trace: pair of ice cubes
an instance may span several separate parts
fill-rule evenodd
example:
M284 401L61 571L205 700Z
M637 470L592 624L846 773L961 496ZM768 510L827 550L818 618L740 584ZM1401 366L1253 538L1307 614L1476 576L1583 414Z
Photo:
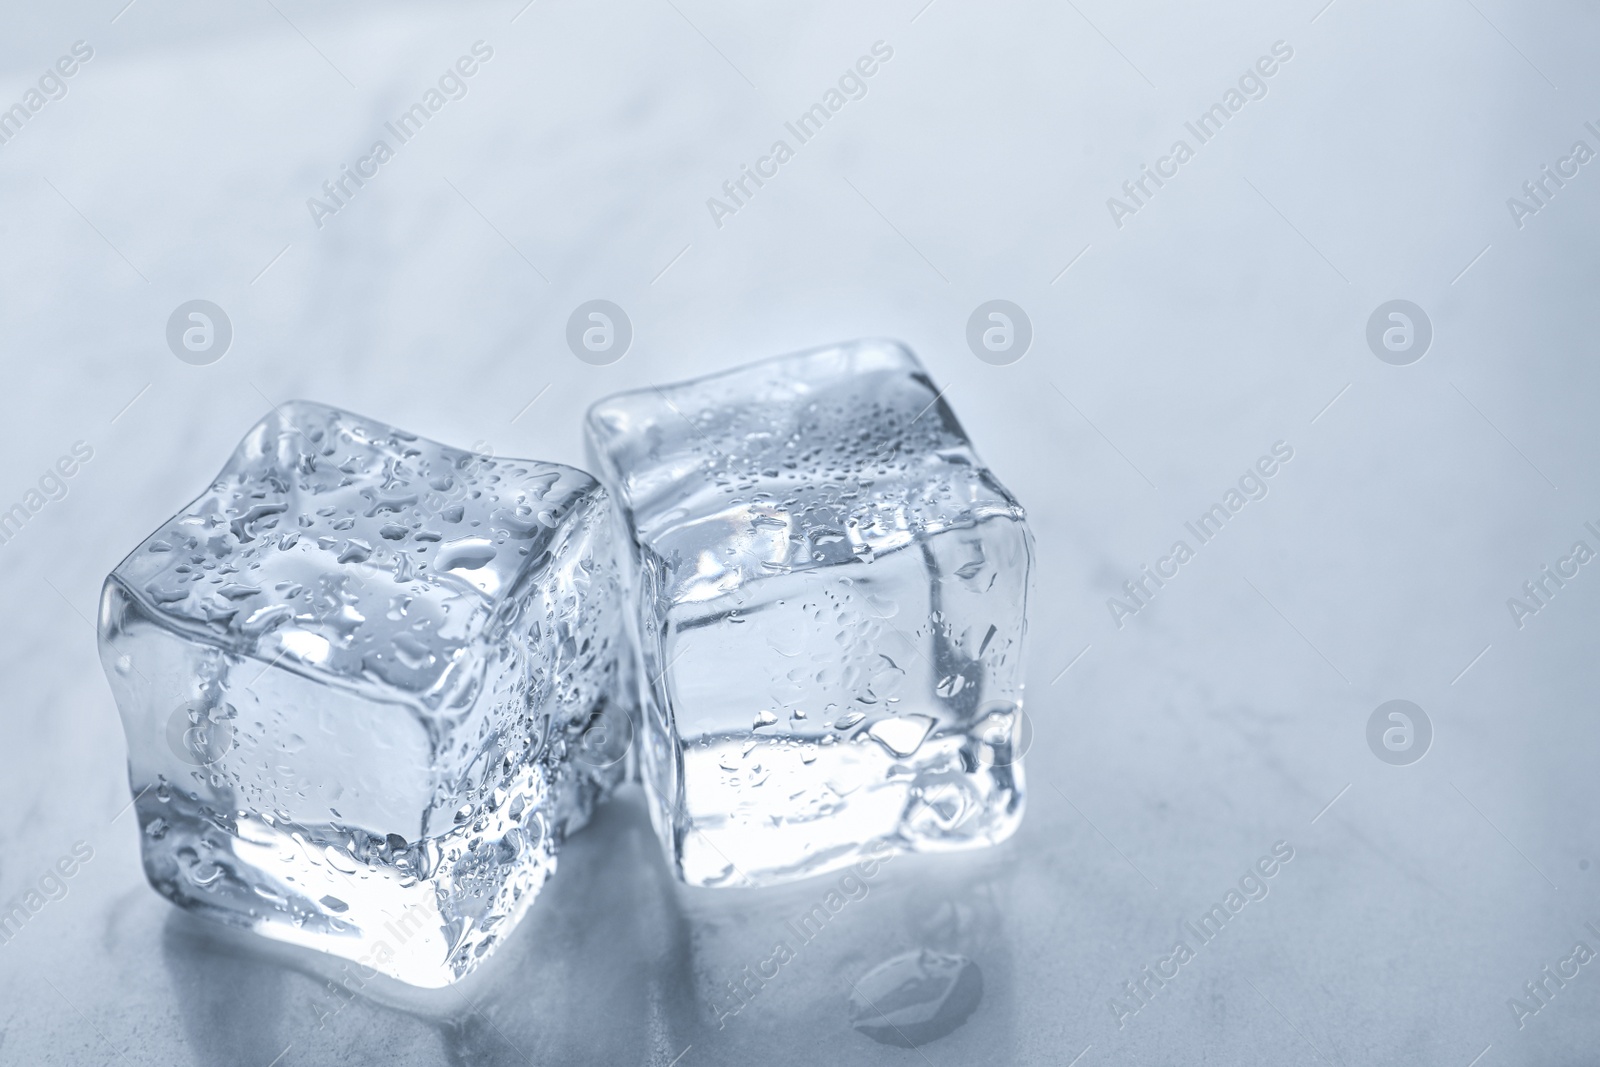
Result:
M1019 505L981 464L940 393L903 346L870 340L779 358L689 383L622 394L595 404L586 421L591 458L602 479L556 464L474 455L321 404L286 403L253 428L208 490L138 547L107 579L100 608L100 649L125 725L145 869L152 886L175 903L280 940L315 947L419 986L442 986L470 972L514 926L554 868L560 845L624 779L640 780L670 865L691 886L763 886L840 868L883 846L926 852L994 844L1021 818L1021 652L1032 547Z

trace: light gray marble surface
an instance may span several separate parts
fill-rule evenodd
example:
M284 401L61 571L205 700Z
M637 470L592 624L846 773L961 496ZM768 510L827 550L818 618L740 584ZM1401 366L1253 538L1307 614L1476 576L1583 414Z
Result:
M1599 13L1592 4L1461 0L1182 4L906 2L714 4L701 0L316 5L300 0L9 3L0 8L0 107L19 101L77 40L94 52L0 149L0 510L18 502L80 440L94 453L1 549L0 902L27 892L79 841L94 854L0 951L0 1062L192 1065L877 1063L1577 1065L1600 1056L1600 962L1579 967L1534 1015L1525 985L1600 938L1600 731L1594 695L1600 564L1582 565L1531 614L1507 606L1580 540L1600 550L1595 348L1600 162L1576 162L1575 141L1600 152ZM329 998L325 963L220 932L172 909L142 882L118 719L97 661L91 621L100 580L128 549L198 491L267 405L296 395L331 402L449 443L581 464L579 412L605 393L864 334L901 337L920 353L989 462L1029 509L1040 552L1029 654L1029 809L1019 835L986 855L899 859L721 1030L706 1004L821 887L739 893L675 889L634 796L625 796L563 853L561 871L502 954L460 988L426 996L372 983L350 1002ZM883 960L922 948L964 954L982 970L983 1000L962 1026L914 1051L879 1044L850 1027L851 984ZM315 221L307 204L480 39L494 55L338 212ZM1261 856L1282 840L1295 858L1135 1013L1111 1006ZM620 362L591 367L566 349L567 316L592 297L624 307L635 337ZM1025 308L1035 337L1020 362L992 367L967 349L967 317L995 297ZM221 305L235 334L221 361L193 367L167 350L168 315L195 297ZM1426 757L1395 767L1368 749L1367 719L1389 699L1413 700L1433 724ZM1420 361L1392 366L1368 348L1367 319L1392 298L1420 305L1434 334ZM785 129L880 40L894 55L803 146ZM1279 441L1294 454L1208 544L1185 531ZM1278 43L1293 52L1204 144L1187 128ZM1107 602L1183 537L1196 552L1137 614L1116 620ZM734 214L715 219L706 201L784 137L796 151ZM1184 138L1193 154L1123 213L1106 204Z

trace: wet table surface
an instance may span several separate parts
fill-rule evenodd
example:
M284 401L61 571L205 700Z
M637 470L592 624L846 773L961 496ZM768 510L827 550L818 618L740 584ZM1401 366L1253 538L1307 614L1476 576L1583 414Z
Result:
M0 150L0 327L8 375L0 437L0 505L26 514L0 547L5 737L0 762L0 900L41 902L0 948L0 1062L159 1064L927 1063L1572 1064L1592 1062L1600 1029L1600 743L1595 704L1600 488L1595 422L1600 112L1593 5L1470 0L1206 5L899 3L732 6L702 0L343 6L99 1L5 6L0 104L23 106ZM456 988L425 995L373 980L336 994L336 967L179 914L143 884L117 714L97 661L92 620L100 581L127 550L205 485L247 425L295 395L337 404L445 442L582 464L577 413L603 394L868 334L899 337L919 352L993 469L1028 507L1039 551L1028 651L1028 812L1002 847L954 857L896 857L720 1025L713 1006L831 886L828 879L750 892L687 891L670 881L636 793L625 793L563 852L559 874L492 964ZM902 1048L851 1001L906 959L959 970L960 988ZM613 300L633 327L625 357L596 366L568 351L567 318L588 299ZM184 362L168 347L167 319L194 298L215 302L232 329L221 359ZM388 130L480 41L490 52L403 141ZM969 318L989 300L1013 302L1011 348L969 346ZM76 447L92 454L59 483L45 474Z

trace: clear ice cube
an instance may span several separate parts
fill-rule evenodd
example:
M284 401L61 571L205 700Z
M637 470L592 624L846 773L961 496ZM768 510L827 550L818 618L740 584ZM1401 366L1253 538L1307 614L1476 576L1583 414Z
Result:
M981 463L947 404L910 351L894 342L861 341L770 360L688 383L621 394L595 404L586 422L592 464L613 493L628 542L644 711L641 771L658 833L680 878L699 886L773 884L847 866L879 839L911 851L953 850L997 843L1021 820L1022 650L1032 544L1020 505Z
M146 875L158 892L182 906L280 940L325 950L419 986L442 986L471 971L514 926L553 869L560 844L627 769L631 668L607 496L594 478L573 468L452 449L334 408L293 401L252 428L208 490L139 546L107 577L100 607L100 651L123 720Z

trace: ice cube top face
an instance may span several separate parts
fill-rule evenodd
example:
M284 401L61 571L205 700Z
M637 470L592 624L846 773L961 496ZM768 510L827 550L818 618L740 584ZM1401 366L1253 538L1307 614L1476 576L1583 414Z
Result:
M881 840L906 850L933 851L993 844L1013 832L1021 816L1021 653L1032 546L1020 506L981 463L940 394L911 353L893 342L863 341L771 360L696 381L613 396L592 408L586 425L593 464L611 489L632 548L632 589L641 654L645 710L642 770L658 830L679 875L693 886L775 884L843 867Z
M170 900L223 921L343 956L416 985L441 986L468 973L515 923L552 870L559 844L624 770L614 741L628 738L629 653L605 491L586 473L553 464L490 457L449 448L331 407L295 401L280 407L250 431L209 489L137 547L106 579L99 620L101 656L125 725L146 876Z

